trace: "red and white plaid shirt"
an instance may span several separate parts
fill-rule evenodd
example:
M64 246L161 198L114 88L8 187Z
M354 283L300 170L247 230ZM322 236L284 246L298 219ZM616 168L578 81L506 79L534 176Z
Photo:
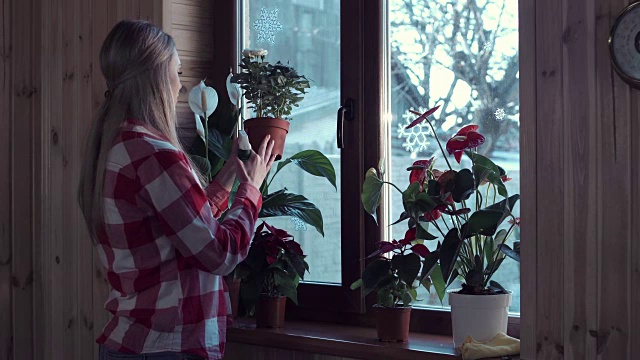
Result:
M209 359L223 358L226 336L227 316L230 312L229 298L222 276L231 272L247 255L262 200L259 190L246 182L240 185L230 210L222 223L215 220L227 207L229 192L216 182L203 189L185 154L169 143L166 138L135 121L129 120L124 125L108 155L104 187L105 225L98 233L98 251L112 289L104 307L114 315L96 341L118 351L130 353L149 353L167 351L190 353Z

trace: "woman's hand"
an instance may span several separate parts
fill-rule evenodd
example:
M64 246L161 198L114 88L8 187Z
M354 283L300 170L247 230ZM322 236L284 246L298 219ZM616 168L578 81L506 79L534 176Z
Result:
M232 151L233 162L235 162L237 176L240 183L247 182L259 189L271 168L275 159L276 155L272 153L274 145L274 141L270 139L270 135L267 135L263 140L259 148L257 153L251 150L250 158L243 162L238 159L237 154L237 140L234 144L235 156Z

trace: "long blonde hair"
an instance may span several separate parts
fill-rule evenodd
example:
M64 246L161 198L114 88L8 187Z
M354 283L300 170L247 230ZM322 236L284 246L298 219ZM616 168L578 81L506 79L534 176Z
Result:
M93 123L87 142L81 172L78 193L78 200L93 241L97 241L97 233L104 220L104 211L103 188L107 155L125 119L136 119L164 135L177 148L182 150L176 131L175 109L169 76L171 58L175 50L175 43L171 37L149 22L125 20L117 23L104 40L100 52L100 66L108 88L103 102Z

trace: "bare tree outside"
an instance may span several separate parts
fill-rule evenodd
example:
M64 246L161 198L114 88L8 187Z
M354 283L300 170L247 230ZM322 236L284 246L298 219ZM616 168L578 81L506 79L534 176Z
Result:
M509 0L389 0L389 32L391 91L391 138L390 175L392 183L409 185L406 168L417 159L427 159L435 155L438 160L435 167L442 169L445 165L431 130L426 126L406 132L403 127L418 116L409 113L407 109L426 110L437 105L441 106L432 118L439 139L445 143L459 129L468 124L477 124L487 141L477 151L489 156L506 169L512 180L505 184L510 194L519 193L519 92L518 13L517 2ZM519 313L519 264L505 261L494 278L513 292L511 311ZM422 301L415 306L441 306L437 296L422 289L418 294ZM390 196L390 217L395 220L403 210L401 200ZM396 225L389 231L392 238L402 238L407 227ZM437 242L428 242L427 246L433 250ZM512 240L519 240L519 231ZM513 211L519 215L519 206Z

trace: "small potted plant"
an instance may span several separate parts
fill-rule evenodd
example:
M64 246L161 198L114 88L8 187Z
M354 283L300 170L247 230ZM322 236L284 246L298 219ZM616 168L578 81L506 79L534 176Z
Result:
M362 197L366 210L373 215L380 201L380 190L384 184L392 185L401 192L405 210L396 224L409 219L409 227L417 226L417 239L439 240L431 256L425 259L420 281L429 288L433 285L441 301L447 293L446 288L458 277L464 281L462 288L448 291L451 308L455 347L459 346L468 335L479 341L488 341L500 332L506 333L511 293L491 279L507 255L519 260L519 242L516 251L507 246L506 242L519 224L519 219L511 212L519 198L519 194L509 195L503 182L510 181L504 169L476 151L484 142L484 136L477 132L478 125L467 125L459 130L446 144L446 153L436 135L436 139L448 168L443 172L433 168L434 159L416 161L409 169L411 185L403 192L393 184L383 181L375 169L370 169L365 180ZM471 160L471 168L453 169L447 155L453 155L459 165L464 154ZM434 134L435 130L428 117L436 111L437 107L422 114L407 127L412 127L424 121L430 125ZM472 198L476 199L474 209L467 207L467 201ZM507 229L498 229L508 217L510 225ZM429 224L437 230L436 234L429 233ZM441 217L443 226L437 224Z
M374 290L377 294L377 303L374 309L376 316L377 333L380 340L385 342L400 341L407 341L409 334L411 303L417 299L417 282L423 258L429 257L429 251L426 246L420 243L416 237L416 226L406 232L404 239L399 241L395 240L391 242L380 242L378 250L369 255L366 259L372 259L362 273L362 278L351 284L351 289L363 288L365 296ZM391 257L385 256L387 253L391 253Z
M281 159L284 149L285 141L289 126L289 116L294 107L298 107L301 100L309 87L309 82L305 76L301 75L292 67L279 62L272 64L264 60L268 50L246 50L242 52L243 57L239 65L241 70L238 74L233 75L231 81L239 85L243 91L244 96L257 117L245 120L244 126L254 150L257 150L263 138L268 134L275 142L273 150L277 160Z
M256 314L256 327L271 328L281 328L284 324L286 301L287 297L297 304L297 286L304 277L305 272L309 272L309 267L305 260L305 256L299 244L284 230L273 227L264 221L257 229L247 257L236 269L238 276L242 279L241 292L241 297L246 310L250 314Z

